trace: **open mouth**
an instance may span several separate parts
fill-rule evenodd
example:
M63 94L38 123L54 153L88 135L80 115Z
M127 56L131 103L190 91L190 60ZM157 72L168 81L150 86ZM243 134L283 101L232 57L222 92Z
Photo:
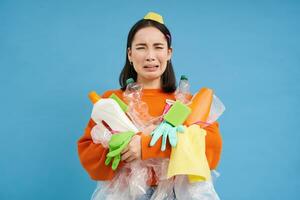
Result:
M159 67L158 65L148 65L143 67L146 72L156 72Z
M159 67L158 65L150 65L152 66L148 65L150 66L144 66L145 69L155 69Z

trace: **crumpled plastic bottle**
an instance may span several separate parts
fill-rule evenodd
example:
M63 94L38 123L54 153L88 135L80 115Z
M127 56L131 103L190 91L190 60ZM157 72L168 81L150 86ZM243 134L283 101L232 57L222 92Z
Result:
M189 82L187 76L183 75L181 75L181 76L178 87L177 88L175 92L175 96L176 100L178 100L185 104L188 104L190 102L190 98L189 98L191 94L190 91L190 87Z
M131 78L128 78L126 82L127 85L123 95L129 107L128 111L126 113L128 114L132 121L138 129L144 133L149 133L156 127L156 123L157 119L151 116L148 111L148 105L143 101L142 100L142 85L136 82Z

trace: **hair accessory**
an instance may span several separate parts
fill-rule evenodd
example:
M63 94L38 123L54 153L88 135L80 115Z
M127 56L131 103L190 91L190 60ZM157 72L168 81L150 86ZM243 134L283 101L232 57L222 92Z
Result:
M144 19L147 19L152 20L158 22L162 24L164 24L163 17L157 13L153 12L148 12L150 13L146 13L148 14L144 16Z

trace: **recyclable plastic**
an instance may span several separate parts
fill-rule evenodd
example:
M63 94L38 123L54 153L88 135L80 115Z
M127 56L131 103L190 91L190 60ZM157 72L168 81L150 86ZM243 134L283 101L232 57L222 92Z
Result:
M146 133L150 133L156 126L158 122L158 118L155 118L150 115L148 111L148 105L143 101L142 100L142 85L136 82L131 78L126 81L127 84L126 89L123 94L124 97L128 105L128 109L126 113L128 114L134 124L141 132Z
M185 104L188 104L190 102L189 98L191 95L190 90L190 86L187 76L183 75L182 75L180 79L179 84L175 92L175 96L176 100L178 100Z
M103 120L112 130L116 130L120 132L132 131L136 133L138 132L138 130L126 115L120 107L116 101L110 98L102 98L94 92L89 94L92 101L95 99L100 98L94 104L92 112L91 117L96 124L101 124Z

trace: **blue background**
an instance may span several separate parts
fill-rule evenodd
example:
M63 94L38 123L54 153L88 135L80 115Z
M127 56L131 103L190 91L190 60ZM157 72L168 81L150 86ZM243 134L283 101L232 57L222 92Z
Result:
M299 124L300 76L300 1L176 1L58 1L16 1L0 0L0 83L1 91L0 118L1 122L0 199L10 200L23 199L89 199L95 187L95 182L91 181L79 162L76 143L83 132L89 117L92 107L87 95L89 91L94 90L101 93L108 89L118 88L118 75L125 61L126 37L131 26L149 11L161 12L173 36L173 61L177 77L184 73L189 76L193 92L204 86L213 88L224 103L227 109L220 121L224 146L221 163L218 168L221 175L216 184L216 188L221 198L226 200L293 199L300 199L298 190L300 186L298 171L300 167L299 147L300 143Z

